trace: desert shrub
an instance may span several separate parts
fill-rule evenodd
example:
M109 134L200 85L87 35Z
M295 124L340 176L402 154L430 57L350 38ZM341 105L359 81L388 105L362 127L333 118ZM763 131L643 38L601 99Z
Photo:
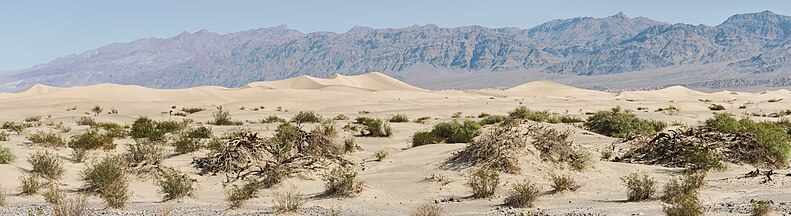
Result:
M138 139L142 138L146 138L152 140L160 140L164 139L164 136L166 132L158 128L156 121L152 120L147 117L138 117L132 125L130 134L132 138Z
M612 159L614 155L614 152L612 150L608 149L601 151L601 160L603 160L608 161Z
M533 207L535 202L540 195L540 187L534 183L525 181L525 182L515 184L505 199L505 205L515 207L521 208L526 207Z
M182 133L179 137L173 144L174 148L175 147L174 151L179 154L184 154L197 151L201 149L203 146L203 144L200 139L192 138L189 137L189 134L185 133Z
M90 110L96 115L100 114L103 110L103 108L101 106L97 105L96 105Z
M759 200L751 202L751 206L750 215L753 216L767 216L771 215L772 209L772 205L771 201L767 200Z
M219 138L215 137L206 142L206 148L213 152L218 152L222 150L225 146L225 143Z
M87 198L83 195L79 195L72 197L64 197L60 203L56 204L52 208L52 214L56 216L80 216L89 215L88 210L88 205Z
M389 122L398 123L409 122L409 119L407 115L403 114L397 114L393 116L389 119Z
M431 119L432 118L428 116L424 116L414 120L415 123L418 123L423 124L427 122L427 121Z
M46 202L53 205L57 205L62 203L65 196L65 192L63 192L60 188L56 187L58 186L50 185L49 189L43 194L44 197Z
M9 164L14 161L16 157L13 153L10 148L4 147L0 147L0 164Z
M181 121L171 120L165 120L156 122L156 127L160 130L161 130L165 133L171 133L175 132L180 131L187 127L192 120L188 119L185 119Z
M62 161L58 157L57 155L48 151L39 151L27 158L27 162L32 165L31 173L37 175L44 177L48 179L60 179L64 172L64 169L62 165Z
M155 182L160 187L158 191L164 195L163 200L166 201L192 196L195 189L193 186L193 180L189 176L174 169L169 169L161 173L160 179Z
M487 125L496 124L502 122L506 120L506 117L501 115L491 115L484 117L480 122L481 125Z
M287 121L284 119L274 115L271 115L266 118L259 121L261 123L284 123Z
M332 118L332 120L341 121L347 120L351 119L347 116L343 114L340 114Z
M648 199L652 197L656 191L654 178L649 177L646 173L638 174L640 173L631 173L631 174L621 177L621 179L628 191L627 192L628 201L640 201Z
M25 122L39 122L41 120L41 116L29 116L24 119Z
M552 117L549 111L543 110L545 111L537 111L531 110L524 106L520 106L509 112L508 113L511 118L525 119L538 122L549 122L550 118Z
M243 123L239 121L233 121L229 112L221 109L211 115L213 116L213 120L212 120L207 123L214 125L242 125Z
M374 157L376 158L376 161L381 161L388 157L389 153L383 150L380 150L374 153Z
M100 198L104 199L108 207L117 209L125 207L125 203L129 198L130 193L128 190L128 183L125 177L111 182L102 189L99 194Z
M463 113L461 112L456 112L452 114L451 118L461 118Z
M435 144L443 142L443 138L438 136L433 133L429 131L418 131L413 134L411 138L412 142L412 147L423 146L421 145L431 144Z
M83 189L88 192L99 194L114 187L119 187L118 185L112 186L110 185L121 183L125 184L127 179L126 173L127 171L127 164L125 160L122 156L114 155L110 155L93 164L88 165L81 171L80 176L81 180L84 182Z
M410 216L439 216L443 215L444 211L441 206L440 206L436 204L425 204L418 206L416 210L410 214L412 215Z
M164 158L164 149L161 144L156 141L151 141L144 139L137 139L134 144L129 144L125 153L122 155L127 164L131 166L136 166L142 164L157 165L161 163Z
M622 138L634 135L652 135L663 130L666 126L666 124L660 121L646 120L638 118L636 115L627 110L623 110L619 107L615 107L610 110L599 111L595 113L587 119L585 126L592 131L609 136Z
M703 181L706 173L700 172L696 173L689 173L684 175L683 177L671 179L663 188L663 193L660 199L668 203L672 201L675 197L683 195L696 195L699 188L703 186L704 182Z
M317 123L322 121L322 117L318 115L312 111L300 111L298 114L293 117L291 121L297 123L297 124L308 123Z
M180 110L182 111L189 114L192 114L206 110L203 108L188 108L184 107Z
M46 146L56 147L60 147L65 146L65 141L61 138L60 134L52 132L47 133L42 131L38 131L35 133L31 134L27 136L27 139L34 143L38 144L42 144Z
M561 123L565 123L568 124L573 123L577 123L584 122L584 120L580 118L572 116L567 116L563 115L565 116L557 116L555 119Z
M566 191L575 191L581 187L574 179L567 175L552 175L551 174L550 179L552 182L552 189L553 187L552 193L558 193Z
M486 198L491 197L495 193L497 188L499 185L499 175L496 171L480 168L470 172L468 178L467 185L472 189L473 193L472 197L477 198Z
M87 157L88 151L88 150L80 148L72 148L72 153L70 154L71 160L75 163L79 163L84 162Z
M348 197L360 192L362 189L362 183L357 181L357 172L353 170L353 168L349 166L338 166L329 171L322 174L322 178L325 183L325 194L330 196L343 197Z
M0 131L0 141L9 141L9 135L8 133L4 131Z
M593 161L589 153L585 151L578 151L571 155L571 156L568 161L570 168L576 171L584 171L584 170L593 166Z
M20 190L21 194L26 195L36 194L41 188L45 186L45 183L40 180L38 176L39 175L32 174L28 174L28 175L20 177Z
M376 119L365 117L357 117L356 122L365 126L365 129L361 132L363 136L380 137L389 137L393 134L391 128L389 124L380 119Z
M297 142L301 140L303 133L300 128L293 124L288 122L279 125L273 138L272 137L272 142L278 147L280 152L286 152L290 151L292 147L298 144Z
M284 213L285 212L290 212L294 213L298 211L301 206L306 202L300 193L294 190L296 189L292 189L287 191L281 192L273 192L273 196L276 202L275 208L276 212Z
M731 114L721 113L714 116L714 117L705 121L706 125L717 130L718 131L726 133L745 133L754 135L757 143L771 152L768 153L773 154L777 161L788 161L789 157L789 151L791 151L791 136L787 133L790 127L784 121L774 122L757 122L748 118L743 118L740 120L736 120Z
M722 105L716 104L712 104L707 108L713 111L719 111L727 109Z
M257 197L257 195L262 187L262 182L257 179L253 178L247 180L242 187L235 185L231 188L225 191L226 195L226 201L228 202L231 209L241 208L247 200Z
M670 206L663 206L663 212L668 216L704 216L703 211L697 196L697 194L683 194L672 198L672 201L669 202Z
M76 121L77 126L78 125L83 125L92 126L96 124L96 122L93 118L86 116L80 117L81 118Z
M433 134L437 136L442 138L445 142L450 143L466 143L471 142L473 138L481 134L481 126L477 122L470 120L466 120L462 123L456 122L445 122L435 125L431 132Z
M116 145L111 137L101 133L97 130L89 130L82 134L73 136L69 142L68 146L72 148L78 148L91 150L100 148L106 150L110 150L115 149Z
M7 197L6 199L7 194L6 190L1 184L0 187L0 207L8 206L7 205Z
M330 120L326 120L328 121L322 121L312 132L323 135L330 138L338 136L337 135L337 130L336 130L334 121Z
M348 137L344 139L344 142L341 148L340 147L341 152L345 153L349 153L354 152L357 150L358 146L356 145L354 137Z
M113 138L123 138L127 136L127 132L123 126L117 123L97 123L93 125L92 124L92 128L100 128L105 130L105 135L110 137Z
M18 135L19 135L27 128L33 126L32 124L28 123L22 123L8 122L4 122L0 128L1 129L6 129L10 130Z
M193 128L186 131L187 137L190 138L210 138L212 135L212 129L204 126L199 126L194 128Z

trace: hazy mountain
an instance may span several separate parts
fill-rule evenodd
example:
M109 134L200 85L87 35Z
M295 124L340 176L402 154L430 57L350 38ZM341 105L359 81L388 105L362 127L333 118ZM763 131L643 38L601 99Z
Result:
M729 83L738 83L739 87L777 83L791 75L791 17L765 12L734 15L718 26L671 24L640 17L631 19L622 13L602 18L583 17L550 21L529 29L470 26L445 29L434 25L417 26L395 29L375 29L358 26L344 33L322 32L304 33L281 26L239 32L222 35L205 31L191 33L185 32L168 39L152 38L109 45L79 54L62 57L41 65L9 75L0 75L0 90L8 91L26 88L36 83L58 86L86 85L106 82L164 88L173 88L203 85L217 85L236 87L255 81L282 79L303 74L325 78L335 73L354 75L374 71L381 71L406 80L418 80L435 74L479 74L521 71L534 71L561 76L593 76L669 68L679 71L678 67L709 65L717 68L704 73L727 73L739 82L695 79L697 71L686 72L690 78L688 84L661 80L642 84L648 87L670 84L706 85L727 88Z

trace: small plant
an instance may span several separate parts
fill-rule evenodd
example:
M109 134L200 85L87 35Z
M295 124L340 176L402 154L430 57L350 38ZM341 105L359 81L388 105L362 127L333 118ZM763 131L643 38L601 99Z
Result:
M425 204L418 206L416 210L412 212L411 216L439 216L443 215L444 211L442 207L436 204Z
M419 131L415 133L414 133L412 137L411 136L412 143L412 147L415 147L430 144L437 144L443 142L443 138L438 136L435 134L429 131Z
M551 175L549 179L553 182L552 187L553 188L552 193L558 193L566 191L575 191L581 187L574 179L567 175Z
M8 206L7 205L7 200L6 195L7 197L6 190L1 184L0 186L0 207Z
M39 122L41 120L41 116L29 116L24 119L25 122Z
M655 180L647 175L646 173L638 174L640 173L633 173L628 175L621 178L628 191L627 192L628 201L640 201L645 200L651 198L654 194L656 190L655 185Z
M461 118L463 114L462 112L454 112L456 113L452 114L451 118Z
M276 204L274 207L276 211L282 213L289 212L296 213L301 207L305 202L304 198L303 198L301 193L297 192L293 187L292 189L284 192L273 192L273 196L276 202Z
M318 123L322 121L322 117L318 115L312 111L300 111L298 114L293 117L291 121L297 123L297 124L308 123Z
M58 133L51 132L47 133L42 131L36 131L38 132L28 135L27 139L34 143L52 147L60 147L65 146L65 142Z
M769 99L768 102L771 103L778 102L784 99L780 98L771 98L773 99Z
M161 174L160 179L156 183L160 188L159 192L164 194L163 201L167 201L192 196L193 192L195 189L193 186L193 180L189 176L174 169L169 169Z
M201 149L203 147L203 143L198 139L189 137L189 134L184 133L179 136L179 139L174 142L173 145L175 147L174 151L179 154L184 154L197 151Z
M343 197L348 197L360 192L362 189L362 183L356 180L357 172L353 170L351 166L338 166L327 172L322 175L322 179L324 180L325 184L325 194L330 196Z
M619 107L615 107L610 110L599 111L590 116L585 123L585 126L592 131L605 135L614 137L623 138L635 135L652 135L663 130L667 126L664 122L640 119L635 114L630 112L627 110L623 110Z
M209 122L209 124L216 125L241 125L244 123L237 121L233 121L229 112L228 111L224 111L221 109L214 113L213 114L213 120Z
M397 114L393 116L389 119L389 122L398 123L409 122L409 119L407 115L403 114Z
M126 202L129 198L130 193L128 190L128 184L126 178L116 180L105 186L105 188L101 190L99 194L100 198L104 199L108 207L118 209L124 207Z
M711 104L708 108L713 111L719 111L727 109L722 105L716 104Z
M481 127L479 123L471 120L466 120L462 123L456 122L450 122L440 123L434 126L434 128L429 132L416 132L412 137L412 141L413 147L428 144L432 144L444 142L451 143L466 143L471 142L473 138L481 134Z
M606 149L601 152L601 160L608 161L612 159L614 155L614 153L613 151L609 149Z
M126 180L127 164L125 160L122 156L110 155L93 164L87 166L81 171L80 176L84 183L83 190L93 193L98 194L102 193L114 187L119 187L121 186L112 184L126 184Z
M40 181L38 176L34 174L28 174L28 175L20 177L20 190L21 194L26 195L36 194L43 186L44 188L44 182Z
M64 197L60 203L55 205L52 207L53 215L60 216L80 216L89 215L88 210L88 204L86 196L82 195L79 195L74 197Z
M669 203L676 197L683 195L696 195L699 188L703 186L703 181L705 174L701 172L699 173L689 173L684 175L683 177L671 179L664 187L663 193L660 198L664 201Z
M80 117L81 118L76 121L77 126L78 125L83 125L92 126L97 124L97 123L93 118L86 116Z
M361 132L363 136L380 137L388 137L392 136L392 130L389 124L385 122L380 119L376 119L365 117L358 117L355 121L359 124L363 124L366 129Z
M682 195L674 197L672 201L669 202L670 206L663 206L663 212L668 216L704 216L703 211L700 205L700 201L698 199L697 194L682 194Z
M187 138L210 138L212 135L212 129L204 126L199 126L186 131Z
M432 118L428 116L422 116L424 117L420 117L413 122L423 124L428 123L426 122Z
M506 117L501 115L488 115L490 116L483 117L483 119L479 121L481 125L487 125L496 124L502 122L506 120Z
M62 165L62 161L58 157L58 156L48 151L40 151L28 157L27 161L32 165L32 169L30 172L33 174L39 175L46 178L51 180L60 179L64 172L64 169Z
M378 150L380 151L375 152L374 156L376 159L376 161L381 161L388 157L389 153L383 150Z
M218 152L222 150L225 146L225 143L219 138L215 137L211 139L206 143L206 148L213 152Z
M568 160L569 166L573 169L571 170L579 171L583 171L588 168L593 166L593 161L589 153L585 151L578 151L572 155L569 161Z
M184 107L180 110L182 111L189 114L192 114L206 110L203 108L188 108Z
M499 185L499 175L496 171L480 168L470 172L468 178L467 185L472 189L473 193L472 197L477 198L486 198L491 197L495 193L497 188Z
M341 148L341 152L345 153L349 153L354 152L357 150L358 146L356 145L354 137L348 137L344 139L344 143Z
M69 142L68 146L72 148L77 148L91 150L100 148L106 150L110 150L115 149L116 146L113 140L113 138L105 134L100 133L98 130L93 129L89 130L82 134L73 136Z
M65 192L63 192L60 188L56 187L58 186L50 185L49 189L43 194L44 197L46 202L53 205L57 205L62 203L65 196Z
M512 189L509 193L505 200L505 205L520 208L529 207L533 207L535 202L540 195L540 187L534 183L525 181L527 182L519 183L515 184Z
M332 118L332 120L341 121L349 120L350 118L347 116L343 114L340 114Z
M277 116L271 115L266 118L259 121L261 123L285 123L286 121L286 120Z
M0 141L9 141L9 135L8 133L4 131L0 131Z
M135 167L142 164L159 165L164 158L164 150L161 144L154 141L147 140L143 139L137 139L134 144L129 144L125 153L122 155L127 164L131 166Z
M87 157L88 153L88 150L80 148L72 148L72 152L70 156L73 163L81 163L85 161Z
M96 114L94 115L99 115L103 110L103 108L101 106L97 105L96 105L90 110L94 113Z
M767 216L771 215L772 209L772 205L771 201L767 200L756 200L758 201L753 201L751 204L751 208L750 215L753 216Z
M247 200L251 199L256 197L263 185L263 183L257 179L253 178L246 181L242 187L235 185L231 188L225 191L226 195L226 200L229 204L230 208L233 209L241 208Z
M10 148L4 147L0 147L0 164L9 164L12 162L16 159L16 157L13 153Z

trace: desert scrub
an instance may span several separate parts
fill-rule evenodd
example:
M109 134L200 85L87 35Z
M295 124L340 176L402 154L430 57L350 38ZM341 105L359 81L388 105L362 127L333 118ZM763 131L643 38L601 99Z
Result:
M64 172L64 169L62 165L62 161L58 157L57 155L48 151L39 151L27 158L27 162L31 164L32 166L30 173L44 177L51 180L56 180L61 178Z
M607 136L623 138L635 135L652 135L663 130L667 126L664 122L640 119L633 113L627 110L623 110L619 107L616 107L609 110L598 111L588 118L584 125L590 130Z
M558 193L566 191L575 191L581 187L581 185L568 175L554 175L554 174L549 177L552 182L552 189L551 193Z
M462 112L456 112L452 114L451 117L452 118L461 118L463 114Z
M533 207L535 202L540 195L541 188L537 185L528 181L523 182L515 184L505 199L505 205L520 208L529 207Z
M16 157L13 153L10 148L4 147L0 147L0 164L9 164L12 162L16 159Z
M117 123L97 123L93 125L90 127L95 128L100 128L104 130L104 134L112 138L125 138L128 134L125 129L125 127Z
M559 123L574 123L583 122L583 120L575 117L553 114L546 110L542 111L535 111L528 108L524 106L520 106L507 113L509 118L521 119L525 119L538 122Z
M425 132L416 132L412 138L412 147L416 146L446 142L444 143L467 143L472 142L473 138L481 134L481 127L479 123L472 120L466 120L462 123L456 122L445 122L435 125L431 131L427 133Z
M24 119L25 122L39 122L41 120L41 116L29 116Z
M679 196L686 195L692 195L697 196L698 190L702 187L704 183L703 181L705 176L705 172L700 172L696 173L688 173L681 177L672 179L664 186L662 195L660 198L662 201L670 203L674 199Z
M676 196L670 201L668 202L669 206L667 205L663 206L663 212L668 216L704 216L703 211L698 198L696 194L681 194L683 195Z
M273 196L276 202L275 208L276 212L282 213L289 212L294 213L298 212L299 208L305 203L305 199L303 198L301 193L297 192L296 189L292 188L293 189L281 192L273 192Z
M144 138L152 140L160 140L164 139L165 131L158 128L157 122L147 117L140 117L136 119L132 125L130 133L131 137L137 139Z
M772 209L772 202L768 200L757 200L751 202L751 208L750 215L753 216L767 216L771 215Z
M144 139L138 139L132 144L128 144L126 152L122 156L127 164L131 167L144 168L143 165L158 166L164 159L164 149L161 143ZM136 170L139 172L145 172L148 170Z
M65 196L65 192L62 191L58 186L54 185L50 185L48 189L44 192L43 197L44 195L45 200L48 204L57 205L62 203Z
M432 144L437 144L443 142L443 138L436 135L430 131L418 131L413 134L411 138L412 146L412 147L423 146L421 145Z
M385 151L384 150L380 150L374 153L374 157L376 158L376 161L381 161L387 158L389 154Z
M628 201L640 201L650 199L654 194L656 190L654 178L649 177L646 173L632 173L628 175L621 177L621 179L627 189L627 193Z
M42 131L38 131L35 133L31 134L27 136L27 139L34 143L39 144L40 144L51 147L60 147L65 146L65 142L62 137L58 133L52 132L47 133Z
M721 111L726 109L723 105L715 104L711 104L708 108L709 110L716 111Z
M186 132L188 138L211 138L212 134L212 129L201 125L202 126L195 127L188 130Z
M72 148L72 152L70 155L72 162L77 163L81 163L85 161L88 155L88 150L80 148Z
M112 182L99 192L99 197L103 199L108 207L116 209L123 208L126 202L129 198L130 193L128 189L128 183L126 178L119 179Z
M364 125L364 130L360 131L362 136L378 137L388 137L392 136L392 130L389 124L381 119L376 119L365 117L359 117L355 119L356 123Z
M9 135L8 133L4 131L0 131L0 141L9 141Z
M212 120L207 123L214 125L242 125L243 123L239 121L233 121L229 112L221 109L220 109L212 114L213 120Z
M350 118L347 116L343 114L340 114L332 118L332 120L341 121L349 120Z
M7 193L5 187L4 188L1 184L0 186L0 207L3 207L7 206L7 197L6 199Z
M180 131L186 128L194 120L190 119L183 119L182 121L170 120L164 120L156 122L157 126L157 128L161 130L165 133L171 133Z
M791 137L787 132L791 127L791 123L786 121L770 122L757 122L748 118L744 118L737 120L730 114L721 113L723 114L717 114L711 119L706 119L706 125L715 129L721 132L730 133L744 133L754 135L757 143L770 151L768 153L779 161L784 162L785 165L789 159L789 153L791 150Z
M206 148L212 152L218 152L222 150L225 146L225 144L222 139L215 137L212 138L206 142Z
M71 148L77 148L91 150L95 149L99 149L110 150L115 149L116 146L113 140L113 138L105 134L100 133L98 130L93 129L89 130L82 134L73 136L69 142L68 146Z
M96 125L97 122L92 118L87 116L79 117L81 118L76 121L77 126L78 125L84 125L91 126Z
M358 193L362 190L362 183L357 180L357 172L353 170L352 166L338 166L329 171L324 173L321 177L325 183L325 194L329 196L340 197L348 197Z
M112 185L122 181L121 184L126 182L127 163L124 157L117 155L111 155L103 158L99 161L85 167L80 174L80 179L84 182L83 187L83 191L99 194L106 190Z
M273 115L271 115L266 118L259 120L260 123L285 123L286 121L286 120L280 117Z
M604 161L608 161L612 159L614 155L614 154L613 150L609 149L606 149L601 152L601 156L600 159Z
M335 122L332 120L325 120L327 121L323 121L312 130L313 133L317 133L322 135L326 137L333 138L337 136L337 131L335 127Z
M568 163L571 169L580 172L592 167L594 162L590 155L590 153L586 151L580 150L570 155L568 162Z
M29 174L24 176L20 176L20 193L24 195L29 195L36 194L41 188L45 186L45 183L40 180L38 176L38 175L33 174Z
M427 121L431 119L432 118L428 116L424 116L419 118L418 118L413 121L416 123L424 124L428 122Z
M440 216L444 214L444 211L441 206L440 206L436 204L425 204L418 206L416 210L410 214L412 215L410 216Z
M349 153L357 151L358 147L355 141L355 138L353 137L348 137L344 139L344 142L340 149L341 152L344 153Z
M263 186L263 183L259 180L254 178L250 178L240 187L235 185L231 188L225 191L226 197L226 201L228 202L231 209L237 209L242 207L247 200L257 197L260 190Z
M315 112L311 111L301 111L293 117L291 121L298 124L307 123L318 123L322 121L322 117L316 114Z
M56 216L80 216L89 215L88 211L89 211L87 199L85 195L78 195L76 196L68 197L64 197L61 202L52 206L52 214Z
M193 185L193 179L187 175L174 169L169 169L163 172L162 171L160 178L156 182L157 186L159 186L159 193L164 194L163 201L167 201L192 196L195 189Z
M393 116L389 119L389 122L398 123L410 122L409 121L409 119L407 115L403 114L397 114Z
M103 110L103 108L101 106L97 105L95 105L91 110L95 115L99 115Z
M483 117L483 119L479 121L481 125L487 125L496 124L502 122L506 120L506 117L501 115L490 115Z
M184 107L180 110L188 114L192 114L206 110L203 108L188 108Z
M200 139L194 138L190 138L188 133L182 133L179 137L173 144L174 148L175 147L174 151L179 154L184 154L194 152L200 150L203 146L203 144Z
M493 196L496 191L499 184L499 174L497 171L480 168L470 172L466 185L470 187L473 193L472 198L487 198Z

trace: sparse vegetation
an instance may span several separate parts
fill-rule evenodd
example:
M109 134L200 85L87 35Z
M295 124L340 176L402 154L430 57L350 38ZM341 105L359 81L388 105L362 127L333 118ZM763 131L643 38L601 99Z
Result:
M428 144L437 144L442 142L443 141L442 137L440 137L436 135L430 131L419 131L415 133L414 133L412 137L411 136L412 143L412 147L415 147Z
M635 135L652 135L663 130L666 126L664 122L640 119L634 114L627 110L623 110L619 107L615 107L610 110L598 111L588 118L585 126L592 131L609 136L623 138Z
M322 121L322 117L312 111L300 111L298 114L293 117L291 121L297 124L308 123L318 123Z
M654 194L656 190L655 186L655 182L654 178L649 177L646 173L633 173L628 175L620 178L627 189L627 193L628 201L642 201L651 198Z
M493 196L497 189L499 185L499 175L496 171L480 168L470 172L468 178L467 185L472 189L473 193L472 198L487 198Z
M88 204L86 196L82 195L75 196L69 197L64 197L61 202L57 204L52 207L53 215L58 216L80 216L89 215L88 210Z
M193 180L189 176L174 169L169 169L161 173L160 179L155 182L160 187L159 192L164 194L163 200L166 201L188 197L192 196L195 189L193 186Z
M281 213L290 212L294 213L298 211L305 202L304 198L303 198L301 193L297 192L293 187L292 189L287 191L281 192L273 192L273 196L276 202L276 204L274 207L276 211Z
M188 114L192 114L206 110L203 108L188 108L184 107L180 110Z
M29 116L24 119L25 122L39 122L41 120L41 116Z
M606 149L601 152L601 160L608 161L612 159L614 155L614 153L613 151L609 149Z
M680 111L680 109L679 108L675 106L670 105L667 107L662 107L658 108L655 112L662 112L669 115L677 115Z
M113 138L105 134L100 133L98 130L93 129L89 130L82 134L73 136L69 142L68 146L71 148L75 148L91 150L100 148L106 150L110 150L115 149L116 145L113 140Z
M247 200L257 197L258 194L263 185L261 181L255 178L251 178L246 181L242 187L235 185L231 188L225 191L226 195L226 200L229 204L230 208L233 209L241 208Z
M65 146L65 142L59 133L52 132L46 133L48 132L38 131L35 133L31 134L27 136L27 139L34 143L52 147L60 147Z
M96 105L90 110L94 113L96 114L94 115L99 115L103 110L103 108L101 106L97 105Z
M673 197L672 201L668 202L671 206L663 206L663 212L668 216L704 216L703 211L697 196L697 194L684 194L677 196Z
M152 141L144 139L138 139L132 144L128 144L126 152L122 156L129 167L136 168L138 173L143 173L148 172L146 165L151 166L157 166L161 163L164 158L164 149L162 146L162 144L157 141Z
M388 137L392 136L392 130L389 124L381 119L376 119L365 117L359 117L354 121L358 124L362 124L365 128L361 132L362 136L379 137Z
M389 122L398 123L409 122L409 119L407 115L403 114L397 114L393 116L389 119Z
M212 129L202 125L197 127L190 129L186 131L186 136L189 138L211 138L212 134Z
M84 162L87 157L88 151L88 150L80 148L72 148L72 152L70 155L72 162L76 163L80 163Z
M697 173L690 173L686 174L682 177L672 179L665 185L663 189L663 195L659 198L665 202L671 203L676 197L684 195L688 195L697 196L698 190L704 184L703 180L706 174L702 172Z
M540 195L540 187L534 183L525 181L525 182L515 184L505 199L505 205L515 207L521 208L528 207L533 207L535 202Z
M332 120L341 121L349 120L350 118L347 116L343 114L340 114L332 118Z
M737 121L732 115L723 113L715 115L714 118L705 120L706 125L721 132L727 133L752 134L757 144L764 148L766 152L757 151L756 153L762 156L767 156L782 165L788 164L789 154L791 150L791 137L787 132L791 128L791 124L783 121L775 122L757 122L748 118L743 118Z
M415 123L423 124L428 123L426 122L432 118L428 116L424 116L414 120Z
M715 104L711 104L708 108L709 110L716 111L721 111L726 109L723 105Z
M239 121L233 121L229 112L221 109L218 110L218 111L212 114L213 118L214 119L210 121L207 123L214 125L242 125L243 123Z
M538 122L559 123L574 123L583 122L583 120L576 117L553 114L546 110L542 111L535 111L528 108L524 106L520 106L509 112L508 113L510 118L521 119L525 119Z
M38 176L39 175L32 174L28 174L28 175L20 177L20 193L24 195L29 195L36 194L41 188L45 186L45 183L40 180Z
M6 199L7 194L6 190L1 184L0 187L0 207L8 206L7 205L7 197Z
M753 201L751 204L751 208L750 215L753 216L767 216L771 215L772 211L772 204L770 200L756 200L758 201Z
M483 119L479 121L481 125L488 125L500 123L506 120L506 117L501 115L490 115L483 117Z
M343 153L349 153L357 151L358 147L356 143L355 142L355 138L353 137L348 137L344 139L344 143L341 148L340 151Z
M412 215L410 216L439 216L443 215L444 211L439 205L435 204L424 204L419 206L418 206L416 210L410 214Z
M117 207L121 202L125 201L124 197L128 197L126 185L128 184L126 175L127 169L127 164L123 156L111 155L105 157L99 161L86 167L81 171L80 176L84 183L83 191L98 194L107 201L109 205Z
M48 189L43 195L44 197L46 202L53 205L57 205L62 203L64 198L65 198L65 192L64 192L58 187L54 185L50 185Z
M9 141L9 135L8 133L4 131L0 131L0 141Z
M12 162L16 159L16 157L13 153L10 148L4 147L0 147L0 164L9 164Z
M461 118L463 114L462 112L456 112L452 114L451 118Z
M582 151L580 150L570 155L568 162L570 167L572 169L576 171L583 171L593 166L593 161L590 155L591 154L586 151Z
M179 154L184 154L194 152L200 150L203 146L203 144L200 139L194 138L190 138L190 135L187 133L182 133L181 135L180 133L178 140L176 140L173 144L174 148L175 147L174 151Z
M446 122L437 124L430 132L416 132L412 137L412 146L419 146L429 144L433 144L445 142L448 143L466 143L471 142L473 138L481 134L481 127L479 123L471 120L466 120L462 123L456 122Z
M27 158L27 162L32 165L31 173L37 175L44 177L48 179L53 180L60 179L64 173L64 169L62 165L62 161L55 154L48 151L39 151Z
M130 134L132 138L138 139L145 138L151 140L160 140L164 139L165 131L160 129L156 121L152 120L147 117L138 117L132 125Z
M280 117L273 115L271 115L266 118L259 121L261 123L285 123L286 121L286 120Z
M560 193L566 191L575 191L581 187L574 179L567 175L554 175L554 174L549 177L552 182L552 186L553 190L550 192L555 193Z
M338 166L327 172L322 175L322 178L325 183L325 194L330 196L341 197L346 197L351 196L358 193L362 190L362 183L357 180L357 172L353 170L352 166Z
M374 156L376 159L376 161L381 161L388 157L389 153L383 150L378 150L380 151L375 152Z

